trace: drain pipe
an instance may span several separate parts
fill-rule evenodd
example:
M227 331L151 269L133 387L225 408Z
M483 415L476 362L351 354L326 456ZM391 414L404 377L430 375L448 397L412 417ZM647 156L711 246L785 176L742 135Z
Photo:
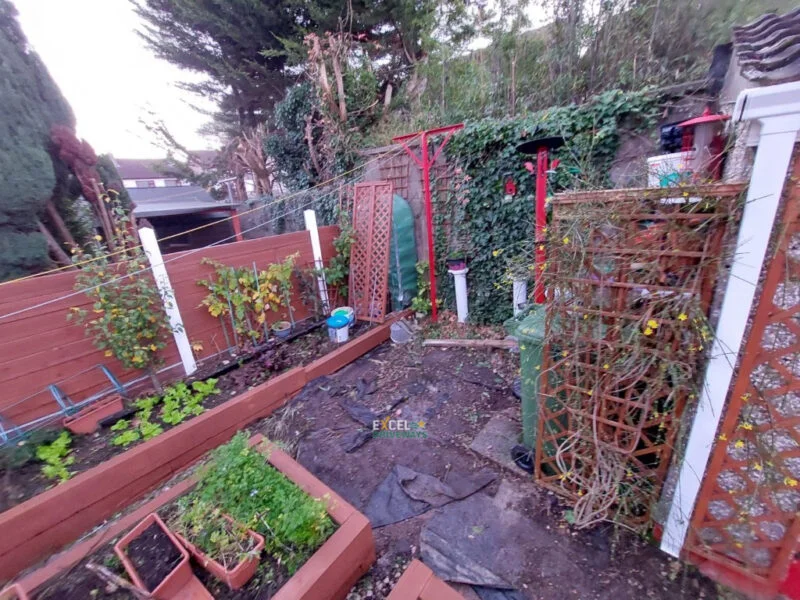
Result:
M760 127L757 149L733 259L696 414L693 421L661 544L662 550L675 557L680 555L704 477L740 351L762 268L768 251L768 246L797 135L800 128L800 81L767 87L745 90L738 96L733 115L734 121L754 121Z
M449 273L454 276L454 282L456 298L458 323L465 323L468 316L468 302L466 276L470 269L465 267L462 269L448 269Z

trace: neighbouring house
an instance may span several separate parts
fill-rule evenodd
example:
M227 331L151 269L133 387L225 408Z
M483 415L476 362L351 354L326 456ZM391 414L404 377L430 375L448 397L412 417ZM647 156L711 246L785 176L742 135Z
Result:
M133 214L136 219L146 219L154 228L159 240L186 231L190 232L161 242L162 252L166 253L203 247L216 242L241 240L241 229L237 210L240 205L231 195L230 190L220 199L204 188L163 173L164 159L133 159L115 158L115 164L124 185L134 204ZM198 151L197 155L211 164L215 153L208 151Z

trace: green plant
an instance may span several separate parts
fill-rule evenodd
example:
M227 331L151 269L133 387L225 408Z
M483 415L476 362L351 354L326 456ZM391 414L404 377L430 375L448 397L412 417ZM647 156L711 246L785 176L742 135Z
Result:
M180 382L165 389L163 396L150 396L138 399L134 403L137 409L135 427L131 428L131 421L126 419L119 420L111 427L111 431L122 432L111 440L113 445L127 446L141 439L145 441L161 434L164 430L160 424L150 421L157 406L162 405L159 415L160 420L165 424L174 426L182 422L188 417L202 414L205 410L201 403L209 396L220 392L216 385L218 379L212 378L204 381L193 382L191 387L184 383Z
M246 527L240 523L226 519L221 509L192 495L181 498L177 503L177 510L172 518L168 520L168 526L198 548L205 554L218 562L226 569L231 569L244 560L252 556L256 543Z
M264 535L266 539L266 550L293 573L330 535L335 529L322 501L311 498L281 473L268 464L263 454L257 450L249 447L247 435L239 433L228 443L216 449L200 474L195 494L198 499L215 506L249 528Z
M437 288L445 306L454 305L453 287L444 263L449 251L469 239L469 297L470 319L478 323L499 323L511 316L512 310L508 288L495 285L502 282L506 256L519 254L520 245L533 238L535 177L525 168L524 163L536 157L523 157L516 149L520 142L533 137L560 136L566 140L565 146L555 151L552 158L560 158L561 164L548 182L551 190L606 187L611 166L619 146L621 131L650 132L659 110L659 98L646 90L639 92L610 91L599 95L586 104L556 107L513 119L484 119L467 123L464 130L453 136L447 148L448 162L454 166L449 190L438 195L436 216ZM510 177L516 182L517 192L510 202L502 202L504 182Z
M72 306L67 316L68 320L75 319L93 338L94 345L108 357L115 356L125 367L143 369L149 376L157 392L163 391L154 369L162 362L160 353L166 346L167 334L171 331L158 289L147 271L147 259L132 232L130 218L114 195L113 199L104 195L104 201L110 204L116 236L110 247L103 243L101 236L96 236L96 242L84 249L73 248L73 260L79 267L75 288L86 293L93 302L90 310ZM121 261L114 263L108 253L115 248L126 250Z
M430 298L430 288L429 269L427 261L417 262L415 267L417 273L418 291L417 295L412 300L411 305L411 309L417 313L426 314L431 313L432 304ZM437 297L437 306L441 306L442 300Z
M8 442L0 448L0 470L4 471L8 471L22 467L36 459L36 453L39 446L53 442L58 437L59 433L51 429L30 430L21 437Z
M342 211L339 215L339 222L340 232L333 244L335 252L328 265L322 269L328 286L338 294L341 301L346 302L348 297L349 272L351 249L355 236L348 213Z
M278 312L285 306L291 313L291 276L298 253L288 257L281 263L271 264L266 271L258 271L251 267L233 267L205 258L201 262L214 268L215 278L198 280L198 284L209 290L209 294L202 300L201 305L206 306L210 314L215 317L221 317L224 329L225 317L229 318L237 345L241 347L265 342L267 337L267 311Z
M42 474L49 479L57 479L61 482L66 481L72 476L67 467L73 464L75 460L74 456L70 456L71 437L68 432L63 431L55 440L48 444L42 444L37 447L35 456L46 464L42 467Z

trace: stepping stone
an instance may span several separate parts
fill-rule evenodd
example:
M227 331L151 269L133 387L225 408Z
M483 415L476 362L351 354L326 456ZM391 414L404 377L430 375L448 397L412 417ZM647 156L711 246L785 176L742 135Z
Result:
M511 457L511 449L518 444L521 434L521 425L518 419L512 417L509 411L503 411L493 416L474 439L470 447L473 451L514 472L530 478L530 475L515 465ZM519 413L518 409L511 409L515 413Z

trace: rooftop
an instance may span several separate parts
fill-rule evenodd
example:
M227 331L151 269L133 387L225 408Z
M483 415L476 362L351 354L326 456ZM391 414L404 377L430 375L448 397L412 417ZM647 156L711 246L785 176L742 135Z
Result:
M180 186L182 187L144 188L132 188L127 190L135 205L134 214L137 218L144 218L215 211L226 212L231 210L236 205L224 200L216 200L204 188L197 186Z
M768 13L748 25L733 28L733 40L734 52L738 60L742 74L746 79L766 85L777 84L800 79L800 7L782 15Z

